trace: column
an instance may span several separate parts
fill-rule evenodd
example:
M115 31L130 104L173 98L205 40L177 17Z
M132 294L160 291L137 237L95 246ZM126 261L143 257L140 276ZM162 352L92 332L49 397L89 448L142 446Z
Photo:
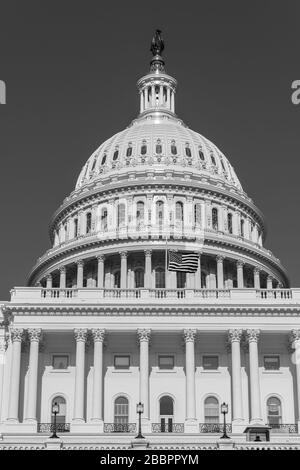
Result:
M143 111L143 93L144 92L140 91L140 113L144 112Z
M51 289L52 287L52 275L50 274L49 273L46 277L46 287L47 289Z
M161 108L163 105L163 87L164 86L160 85L159 94L159 102Z
M176 91L172 90L171 95L171 111L175 113L175 92Z
M40 329L28 329L28 335L30 343L29 362L28 386L27 391L27 401L26 414L25 419L31 421L36 421L37 395L38 368L39 344L41 338L42 330Z
M195 274L195 284L194 288L196 289L200 289L202 288L201 275L201 253L199 253L198 265L197 270Z
M293 350L292 361L295 365L296 369L296 389L298 414L297 415L298 428L300 429L300 330L294 329L293 329L290 334L290 344Z
M104 269L105 257L104 255L100 255L98 256L97 257L98 264L97 275L97 287L99 288L103 288L104 284Z
M244 262L240 261L238 261L237 264L237 282L238 288L244 288L244 277L243 270Z
M105 329L92 329L92 334L94 342L94 361L93 384L93 394L92 411L92 415L91 419L94 421L102 421L103 419L102 411L103 403L103 345L105 334Z
M273 290L273 280L272 276L268 275L267 280L267 289L271 290L272 288Z
M65 289L66 287L66 267L64 266L60 268L60 287L61 289Z
M260 330L254 329L247 329L247 339L249 346L249 356L250 378L250 391L251 417L250 424L263 424L262 414L261 407L260 384L259 372L258 351L258 343L260 332Z
M219 255L217 257L217 288L220 289L224 289L224 274L223 265L224 257Z
M167 101L166 105L167 103L167 108L170 109L170 89L171 88L167 87Z
M83 286L83 276L84 262L83 260L79 260L77 263L77 288L82 288Z
M148 421L149 417L149 343L150 339L151 331L150 329L138 329L137 332L139 342L140 350L140 366L139 371L140 375L139 390L139 395L140 401L144 404L144 408L143 419Z
M120 284L121 289L126 289L127 287L127 252L125 251L120 253L121 259L121 277Z
M194 431L193 427L195 427L196 423L196 413L195 390L195 358L194 345L196 334L196 329L185 329L183 333L184 337L185 345L185 359L186 381L186 424L190 431Z
M144 251L145 255L145 288L150 289L152 286L152 250L146 250Z
M260 283L260 271L258 267L255 267L254 270L254 287L255 289L259 289L261 288Z
M2 326L0 329L0 405L0 422L2 422L2 416L1 412L3 396L4 386L4 371L6 359L6 346L7 348L6 335L5 328Z
M84 391L85 379L84 375L85 367L85 347L87 335L87 329L75 329L74 332L76 343L76 362L75 383L74 410L73 421L80 423L84 421Z
M228 333L228 339L231 345L232 365L232 395L233 399L232 410L232 419L236 422L243 421L242 398L242 393L241 370L241 364L240 345L242 334L242 329L231 329Z
M151 106L154 107L155 105L155 87L153 83L151 86Z
M8 412L8 419L15 422L19 422L18 416L19 412L19 398L20 376L21 348L21 344L23 337L23 329L14 328L11 330L12 350L11 378L10 387L9 401Z

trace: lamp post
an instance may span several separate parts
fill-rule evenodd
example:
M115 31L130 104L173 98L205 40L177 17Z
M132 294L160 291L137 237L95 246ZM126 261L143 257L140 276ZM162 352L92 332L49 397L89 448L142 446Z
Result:
M53 434L49 437L52 438L59 438L56 433L57 427L56 420L56 416L59 412L59 404L56 402L54 402L52 406L52 414L54 415L53 432Z
M140 401L137 405L136 410L139 416L138 432L138 436L137 434L136 439L144 439L144 436L142 435L141 426L141 416L144 411L144 406Z
M229 437L226 432L226 415L228 412L228 403L227 405L224 401L221 405L221 413L222 413L224 417L223 434L221 437L221 439L229 439Z

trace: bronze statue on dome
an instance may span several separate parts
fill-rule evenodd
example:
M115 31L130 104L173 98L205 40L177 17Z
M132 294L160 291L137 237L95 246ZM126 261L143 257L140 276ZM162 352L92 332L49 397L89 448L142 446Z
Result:
M161 55L164 49L164 42L161 35L161 30L157 29L152 39L150 51L152 52L153 56L157 55Z

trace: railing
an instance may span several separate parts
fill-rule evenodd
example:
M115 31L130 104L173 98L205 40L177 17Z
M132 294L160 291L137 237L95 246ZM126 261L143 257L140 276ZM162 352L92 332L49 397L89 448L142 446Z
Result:
M292 299L292 290L288 289L259 289L261 290L257 290L257 297L261 299L277 299L281 300Z
M68 288L63 289L59 288L43 288L41 294L42 298L70 298L77 297L78 289Z
M160 423L152 423L152 432L155 433L184 433L184 424L182 423L164 423L166 424Z
M296 424L269 424L268 426L272 427L271 428L271 432L274 433L280 433L297 434L298 432L298 425Z
M220 423L200 423L199 425L199 429L200 433L223 433L224 431L224 424ZM226 431L227 433L231 433L232 431L232 425L231 423L227 423L226 426Z
M185 298L186 296L186 290L184 289L167 289L163 288L161 289L149 289L149 296L152 298Z
M229 298L231 297L229 288L225 290L219 289L197 289L199 290L194 290L194 295L195 297L208 298Z
M104 423L104 433L135 433L136 431L136 424L134 423Z
M116 288L114 289L103 289L103 297L106 298L140 298L141 296L141 290L139 289L122 289Z
M57 433L61 433L70 432L70 423L57 423L55 427L54 423L38 423L37 428L37 432L40 433L52 433L56 430Z

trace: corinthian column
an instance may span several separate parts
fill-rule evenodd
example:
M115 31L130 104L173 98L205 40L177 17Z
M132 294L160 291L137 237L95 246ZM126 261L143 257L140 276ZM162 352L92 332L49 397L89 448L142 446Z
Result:
M196 432L195 428L196 422L196 414L195 391L195 357L194 346L196 334L196 329L185 329L183 333L185 343L186 355L185 359L186 379L186 430L190 432Z
M145 288L150 289L152 285L151 279L152 281L152 275L151 271L152 267L152 250L145 250Z
M121 259L121 276L120 285L121 289L126 289L127 287L127 252L122 252L120 253Z
M74 333L76 341L76 362L75 385L74 410L73 421L78 422L84 422L84 380L85 358L85 346L87 335L87 329L75 329Z
M19 398L20 376L21 348L21 345L23 337L23 329L14 328L11 330L12 348L12 356L11 377L9 399L8 415L8 419L15 422L19 422L18 416L19 406Z
M92 334L94 342L94 363L93 386L92 419L94 421L102 421L103 419L102 413L103 399L103 344L105 333L105 329L92 329Z
M137 332L140 348L140 401L144 404L144 408L143 419L148 421L149 417L149 345L151 333L151 329L138 329Z
M27 401L26 414L25 419L31 421L36 421L37 394L38 368L39 342L41 338L42 329L29 329L28 334L30 342L29 365L28 390L27 388Z
M240 261L238 261L237 264L237 282L238 288L244 288L244 276L243 272L244 262Z
M298 414L297 419L298 423L298 427L300 430L300 330L294 329L291 331L290 338L290 342L291 346L294 351L293 355L292 356L293 363L295 364L296 372L296 392L297 396Z
M103 288L104 284L104 268L105 256L103 255L99 255L98 257L97 255L98 264L98 268L97 283L97 287L99 288Z
M251 414L251 419L250 424L263 424L261 405L260 384L259 372L258 353L258 343L260 332L260 330L254 329L247 329L247 338L249 346L249 354L250 376L250 392Z
M239 422L243 421L242 400L242 394L241 371L241 364L240 347L240 343L242 335L242 329L231 329L228 333L228 339L231 345L232 363L232 388L233 404L232 408L233 412L233 422L239 423Z
M220 289L224 289L224 270L223 265L224 257L220 255L218 255L217 258L217 288Z

